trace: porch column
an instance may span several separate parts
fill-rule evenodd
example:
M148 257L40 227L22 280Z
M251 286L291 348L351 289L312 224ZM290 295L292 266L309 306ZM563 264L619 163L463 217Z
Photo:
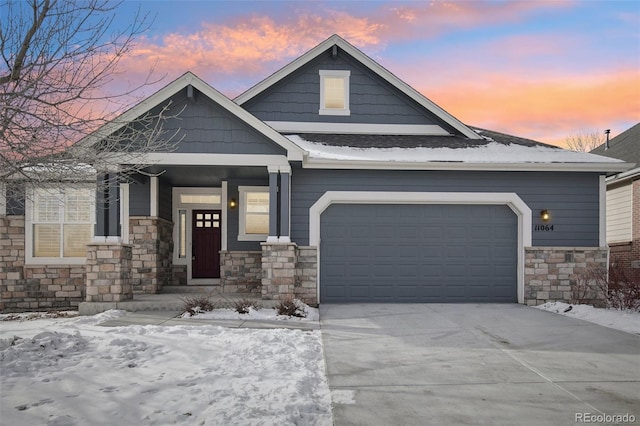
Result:
M280 223L279 242L291 242L290 237L290 183L291 169L289 166L285 167L281 166L280 169Z
M118 241L121 236L120 212L119 203L119 186L117 173L111 172L98 174L98 188L96 196L96 218L95 235L94 239L98 241Z
M108 307L115 309L117 302L132 299L133 295L131 282L132 260L132 245L122 243L120 222L121 222L119 203L120 199L118 176L116 172L105 172L98 175L98 187L96 197L96 223L94 241L87 246L87 257L85 265L86 277L86 302L80 304L79 311L86 313L91 313L88 303L98 302L112 304Z
M269 235L266 242L278 242L278 166L268 166L269 178Z

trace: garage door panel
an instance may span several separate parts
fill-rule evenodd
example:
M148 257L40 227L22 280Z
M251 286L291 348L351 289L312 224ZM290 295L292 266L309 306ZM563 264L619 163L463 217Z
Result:
M418 234L422 236L423 241L427 242L441 239L443 236L443 229L441 226L433 225L425 225L421 228L421 232Z
M397 273L398 277L403 278L410 277L408 278L418 279L419 275L419 265L414 263L412 264L401 264L397 266Z
M507 206L479 205L340 205L331 205L321 216L320 279L320 302L517 302L517 217Z
M374 277L379 278L393 278L394 276L394 265L390 264L377 264L373 266L373 273Z

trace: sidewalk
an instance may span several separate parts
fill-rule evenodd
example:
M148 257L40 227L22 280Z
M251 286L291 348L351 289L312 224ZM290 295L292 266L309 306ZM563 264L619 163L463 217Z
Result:
M231 328L260 329L274 329L281 328L307 330L319 330L320 326L319 321L294 319L284 320L224 320L181 318L177 317L183 312L176 310L170 311L149 311L127 312L124 316L103 322L99 325L106 327L113 327L135 325L157 325L174 326L172 325L217 326Z

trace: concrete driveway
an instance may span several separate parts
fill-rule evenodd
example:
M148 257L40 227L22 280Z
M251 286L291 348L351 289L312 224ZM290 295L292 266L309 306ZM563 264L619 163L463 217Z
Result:
M635 424L640 423L640 337L586 322L515 304L368 304L364 305L321 305L321 324L329 383L333 398L335 425L576 425L576 415L597 424L625 424L614 417L590 417L601 415L635 415Z

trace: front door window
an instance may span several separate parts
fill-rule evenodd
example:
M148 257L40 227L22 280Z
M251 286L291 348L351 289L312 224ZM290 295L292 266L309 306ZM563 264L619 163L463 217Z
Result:
M221 240L221 210L193 210L192 217L192 278L220 278L220 260Z

